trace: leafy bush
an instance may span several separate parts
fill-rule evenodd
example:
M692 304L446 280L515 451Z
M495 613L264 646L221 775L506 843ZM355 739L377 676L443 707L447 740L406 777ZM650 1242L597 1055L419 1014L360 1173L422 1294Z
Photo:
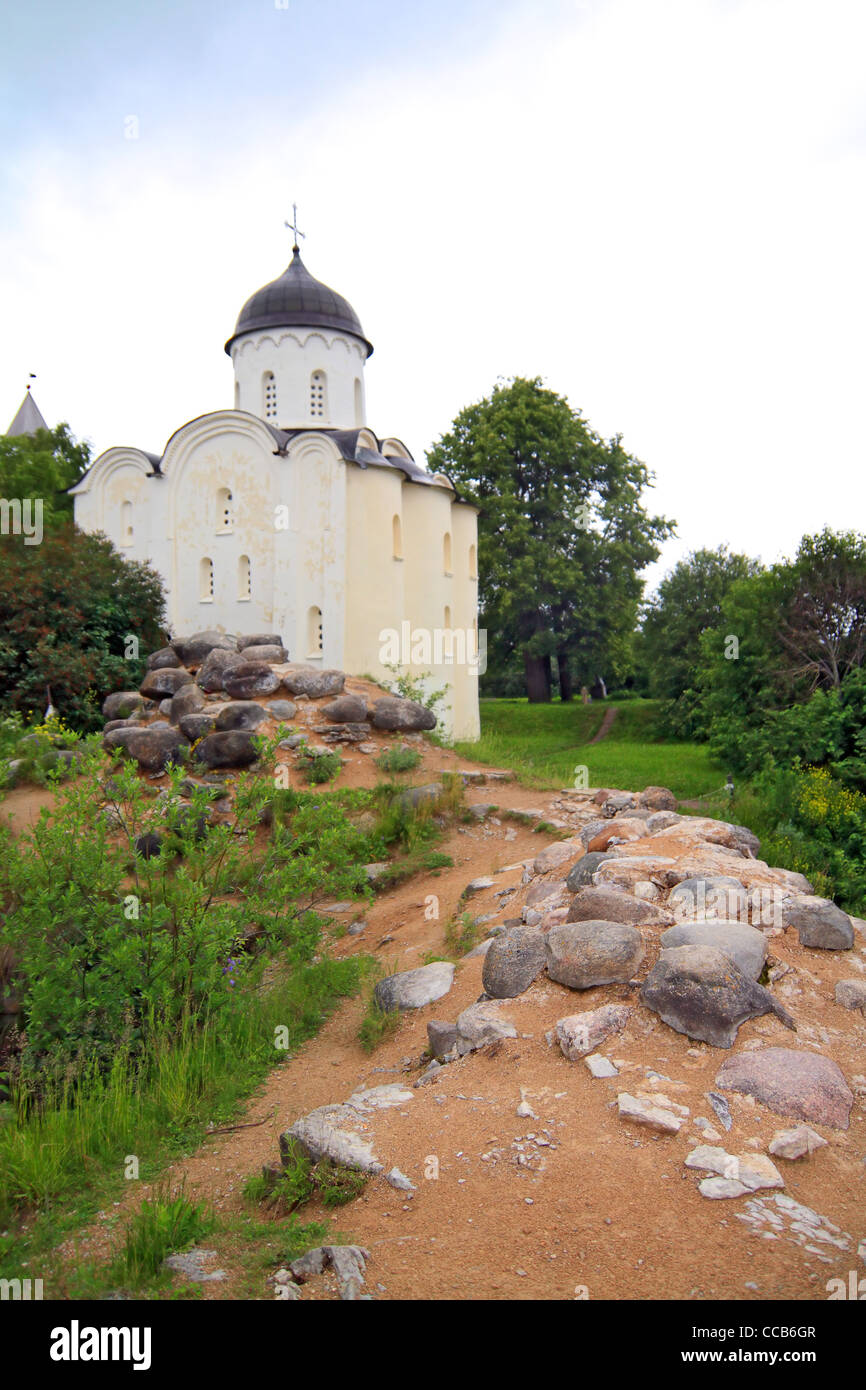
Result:
M311 784L320 784L334 779L341 772L343 764L339 753L333 752L318 752L312 749L302 748L299 752L297 763L299 770L306 781Z
M375 759L376 766L382 771L389 774L396 774L413 770L421 763L421 754L417 750L398 748L392 748L384 751Z

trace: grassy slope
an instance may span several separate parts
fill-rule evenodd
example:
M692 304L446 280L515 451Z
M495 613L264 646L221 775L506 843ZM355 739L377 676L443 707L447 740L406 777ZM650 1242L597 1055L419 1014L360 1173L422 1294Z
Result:
M655 733L656 702L648 700L597 701L587 706L577 702L567 704L531 705L524 699L500 699L481 701L482 738L478 743L457 743L457 750L467 757L486 763L513 767L529 786L563 787L575 784L575 768L587 766L590 785L632 789L654 784L668 786L679 798L694 798L721 785L725 771L712 761L704 744L662 741ZM608 734L600 744L589 744L611 703L617 707L617 716Z

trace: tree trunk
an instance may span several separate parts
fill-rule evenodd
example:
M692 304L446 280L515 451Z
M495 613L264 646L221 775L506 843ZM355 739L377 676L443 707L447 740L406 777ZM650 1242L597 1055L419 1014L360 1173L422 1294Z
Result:
M573 694L573 683L569 665L568 652L562 648L557 654L557 661L561 702L570 702Z
M525 674L527 695L530 703L545 702L550 702L551 697L550 684L550 657L532 657L524 654Z

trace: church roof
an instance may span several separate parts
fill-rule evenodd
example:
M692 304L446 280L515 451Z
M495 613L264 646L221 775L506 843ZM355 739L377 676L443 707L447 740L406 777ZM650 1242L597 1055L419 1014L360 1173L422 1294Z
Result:
M368 357L373 353L372 344L366 339L357 314L346 299L310 275L302 261L297 245L293 251L292 261L281 276L260 289L248 299L241 311L233 334L224 347L228 355L234 341L244 334L269 328L298 327L323 327L353 335L364 343Z
M7 437L12 437L35 434L39 429L48 429L48 426L33 398L28 388L20 406L13 420L6 433Z

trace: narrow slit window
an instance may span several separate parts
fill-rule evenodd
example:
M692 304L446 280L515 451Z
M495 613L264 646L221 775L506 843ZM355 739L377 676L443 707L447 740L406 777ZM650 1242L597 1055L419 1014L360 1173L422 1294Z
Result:
M395 514L392 521L392 529L393 557L399 559L403 559L402 534L402 526L400 516Z
M323 626L321 609L315 605L309 609L308 618L308 655L313 657L322 655L323 650Z
M203 557L200 562L200 602L212 602L214 597L214 569L212 560L208 557Z
M451 536L450 532L445 532L443 540L443 560L444 570L446 574L451 574L452 570L452 553Z
M132 504L129 500L125 500L122 504L121 511L121 543L124 545L132 545L134 536L133 517L133 509Z
M251 599L251 567L249 555L240 555L238 563L238 597L239 601L247 601Z
M216 528L218 532L227 533L232 531L234 522L233 501L233 495L230 489L224 487L219 489L217 493L216 512Z

